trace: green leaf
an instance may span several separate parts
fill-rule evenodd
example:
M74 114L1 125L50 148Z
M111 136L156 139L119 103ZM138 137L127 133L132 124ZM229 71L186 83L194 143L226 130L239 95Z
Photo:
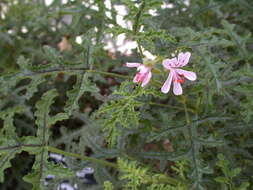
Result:
M241 173L241 168L236 168L232 170L230 174L231 179L232 178L235 177Z
M64 109L70 116L73 111L78 109L79 108L78 101L84 93L85 92L89 92L93 93L99 92L99 90L96 86L96 85L91 83L89 79L90 74L88 73L84 73L86 74L79 75L78 74L76 83L71 90L68 91L67 94L68 99L64 108Z
M14 148L11 148L3 152L2 150L0 153L0 182L4 182L4 170L10 167L11 167L11 162L10 164L11 158L12 160L15 156L17 154L21 152L21 149L18 147Z
M60 54L57 50L49 46L44 46L43 49L45 53L45 58L46 56L47 60L55 64L61 65L63 62L62 56Z
M160 184L154 184L150 185L148 188L147 186L147 190L185 190L185 188L183 187L174 187L170 185Z
M54 89L50 90L43 94L42 99L37 102L35 106L36 108L35 114L36 120L35 122L38 128L37 131L37 136L42 139L48 140L49 136L48 132L47 132L49 127L48 125L48 121L50 109L51 104L55 103L54 102L54 98L58 95L56 90Z
M43 189L40 179L40 175L38 170L37 170L33 172L28 174L27 175L23 177L23 180L28 183L32 184L32 190L43 190Z
M250 188L250 183L248 182L243 182L238 188L238 190L247 190L248 188L249 186Z
M23 56L19 56L17 62L17 63L22 71L24 72L28 72L30 69L31 65L30 61Z
M227 179L224 177L216 177L215 180L216 181L222 184L228 184Z
M16 106L12 108L9 108L0 112L0 118L5 121L4 122L3 128L1 130L1 134L5 135L7 137L13 138L17 138L17 135L15 131L16 129L13 123L14 122L14 118L13 118L16 113L20 113L24 112L25 108L26 107L20 106Z
M55 97L58 95L56 89L52 89L43 94L40 100L35 105L36 109L35 114L36 120L35 122L38 127L37 133L37 137L26 137L22 138L23 142L30 144L40 145L42 147L28 146L24 146L23 150L25 150L31 153L36 155L34 165L33 163L32 173L31 173L24 177L25 181L33 184L33 189L41 189L41 181L45 175L49 174L58 175L64 177L69 177L73 175L73 174L70 170L60 167L60 165L55 165L47 161L48 157L48 152L45 146L48 144L49 134L49 127L57 122L68 118L68 113L59 113L53 116L49 115L50 111L50 107L54 102Z
M38 85L39 85L46 81L46 80L44 76L35 76L31 78L31 82L26 86L26 93L25 95L26 99L30 99L38 90Z
M109 181L105 181L104 184L104 190L113 190L114 189L112 183Z
M60 121L65 120L69 118L69 115L66 113L59 113L55 115L50 117L49 119L48 117L48 123L47 121L48 125L49 126L50 126L54 125L57 121Z
M46 165L48 161L47 162L48 157L48 153L42 149L41 148L41 152L35 155L35 161L32 168L32 172L31 172L23 177L23 180L31 184L32 184L33 187L32 190L42 190L43 188L42 182L43 182L46 172L47 168Z
M136 162L128 162L122 159L118 159L117 163L120 170L123 174L120 177L120 179L124 179L129 181L128 182L126 185L126 188L135 189L137 190L141 185L143 183L147 183L147 182L149 178L148 173L148 169L146 168L138 168Z
M46 162L46 166L44 167L46 167L45 176L50 175L48 174L56 176L56 178L67 179L65 178L70 178L75 176L73 171L72 170L68 168L64 168L63 165L59 164L55 164L52 162Z
M234 178L238 176L241 172L241 168L237 168L233 169L232 170L230 162L223 156L225 155L219 154L218 156L218 160L217 164L221 169L224 175L225 176L220 176L215 178L215 181L220 182L218 183L224 184L224 183L228 185L228 187L233 187L236 189L239 189L234 187L237 186L235 184ZM247 187L247 183L245 183L245 188ZM242 187L244 187L243 185Z

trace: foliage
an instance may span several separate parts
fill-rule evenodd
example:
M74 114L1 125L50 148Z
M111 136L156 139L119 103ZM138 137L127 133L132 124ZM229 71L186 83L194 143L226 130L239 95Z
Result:
M220 176L220 177L215 178L215 181L219 182L222 186L226 185L226 188L231 189L238 189L242 190L247 189L248 186L249 188L249 183L247 182L242 182L244 183L240 184L240 187L236 187L235 183L233 178L237 176L241 173L241 168L237 168L231 169L229 165L229 163L222 154L219 154L218 157L219 160L218 160L217 164L221 169L224 175L224 177Z
M181 182L177 181L172 178L168 178L166 175L162 174L153 174L147 169L149 168L143 168L137 167L137 163L135 162L128 162L122 159L118 159L118 165L119 169L123 174L120 178L120 179L125 180L126 178L127 182L124 189L127 189L136 190L141 188L142 190L145 186L145 189L156 190L154 189L160 190L167 189L165 188L172 190L177 189L182 190L186 189L186 185L182 184ZM161 183L166 183L170 183L174 185L176 185L175 186L164 184L158 184Z
M111 182L107 181L105 181L104 184L104 189L107 190L113 190L113 186Z
M252 16L253 0L197 0L193 1L177 0L166 1L156 0L71 0L61 1L55 0L49 5L45 1L3 0L0 3L0 133L0 189L44 189L57 188L58 184L65 179L75 182L82 189L146 189L150 190L177 189L252 189L252 166L253 86L252 63L253 59ZM163 59L175 57L179 52L191 52L190 62L185 69L197 72L197 81L187 82L183 85L184 92L182 96L176 96L171 92L162 95L160 89L168 75L161 64ZM138 84L132 82L135 70L124 67L126 62L141 63L154 66L151 82L143 88ZM88 186L77 180L74 173L87 166L94 168L97 185ZM48 160L49 151L65 155L67 168L60 164L54 164ZM134 42L131 54L124 52L119 42ZM50 186L44 186L45 177L49 174L57 176ZM147 59L148 52L156 57L152 60ZM126 24L119 23L122 19ZM119 12L119 8L126 9Z

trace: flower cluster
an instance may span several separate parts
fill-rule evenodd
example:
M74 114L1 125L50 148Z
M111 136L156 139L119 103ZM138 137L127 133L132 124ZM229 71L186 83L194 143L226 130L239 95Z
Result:
M180 68L188 64L191 55L190 51L185 53L179 53L177 58L175 57L171 59L165 59L162 63L162 64L165 69L170 71L169 75L167 79L164 83L161 89L162 93L168 93L170 89L170 87L173 81L173 93L176 95L181 95L183 92L181 84L185 82L185 78L192 81L196 80L197 76L194 72L188 71L181 69ZM133 82L136 83L141 83L142 88L143 87L148 84L152 76L152 66L147 66L143 64L137 63L126 63L127 68L128 67L137 67L137 71L138 71L135 76Z

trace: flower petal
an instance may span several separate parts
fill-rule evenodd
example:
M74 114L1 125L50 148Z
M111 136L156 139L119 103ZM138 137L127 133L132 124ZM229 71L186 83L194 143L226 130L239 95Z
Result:
M150 71L150 68L142 64L136 69L141 73L146 73Z
M191 54L190 52L185 52L187 53L179 53L178 56L178 67L182 67L188 64Z
M148 84L152 76L152 73L150 72L148 72L143 81L141 85L143 87Z
M176 69L176 72L181 75L182 75L189 80L194 81L197 79L196 73L194 72L188 71L181 69Z
M138 63L131 63L127 62L126 65L128 67L138 67L142 64Z
M170 67L175 67L176 66L178 62L177 63L177 58L173 58L171 59L167 59L163 60L163 63L162 63L164 67L165 68L169 70L170 69L172 68Z
M170 89L171 84L173 76L173 74L171 71L167 79L163 85L161 89L162 92L164 93L168 93Z
M173 85L173 93L176 95L181 95L183 92L181 85L179 82L174 82Z

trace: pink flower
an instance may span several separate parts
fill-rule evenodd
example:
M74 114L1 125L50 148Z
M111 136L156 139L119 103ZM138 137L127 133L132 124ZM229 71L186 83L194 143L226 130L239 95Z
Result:
M185 80L185 78L192 81L196 80L197 77L195 73L193 72L184 70L179 68L184 66L188 64L191 54L190 52L185 52L187 53L179 53L178 58L166 59L162 63L165 69L170 70L170 73L167 79L160 90L164 93L168 93L170 89L171 83L173 80L173 91L175 95L181 95L183 92L181 85Z
M141 86L143 87L148 84L152 76L151 70L152 68L147 66L143 64L137 63L126 63L126 66L129 67L137 67L137 71L140 71L138 72L137 72L133 80L134 83L142 83Z

